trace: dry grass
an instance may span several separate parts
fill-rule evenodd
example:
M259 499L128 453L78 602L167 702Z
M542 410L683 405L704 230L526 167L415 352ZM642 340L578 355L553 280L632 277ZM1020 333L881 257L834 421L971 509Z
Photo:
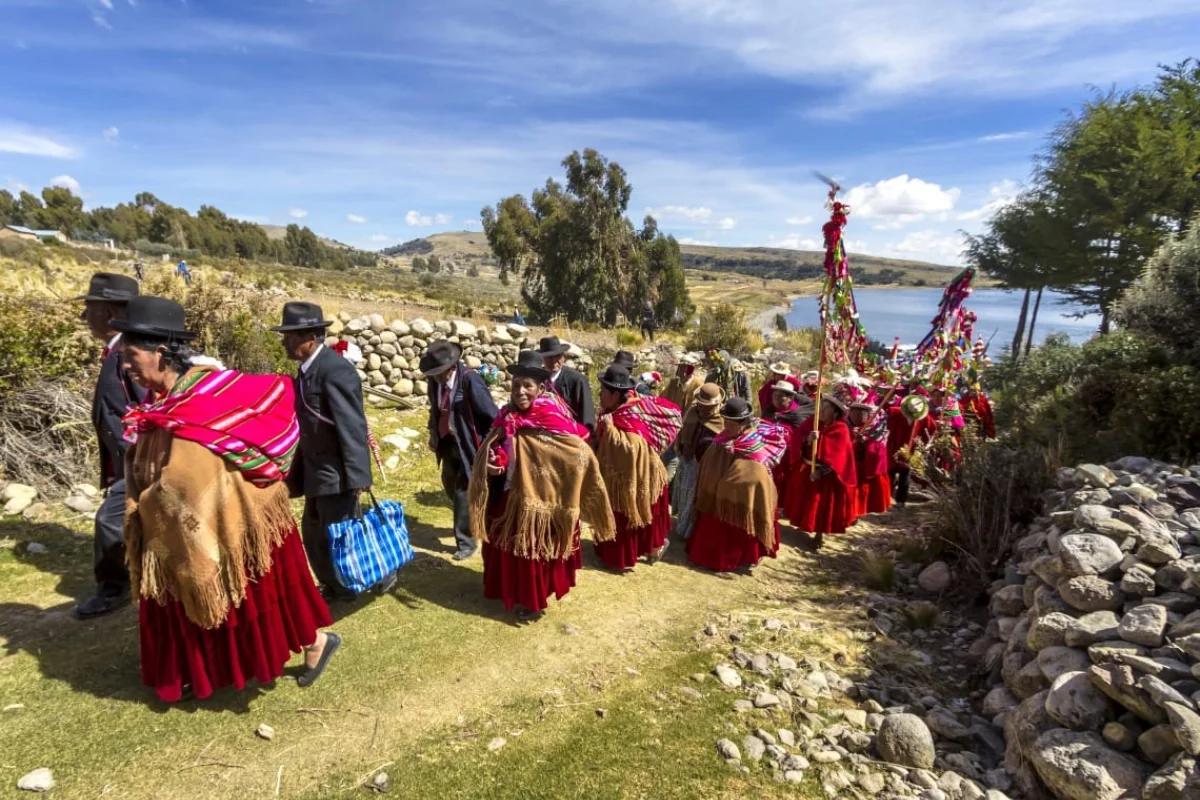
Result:
M889 592L894 589L896 581L896 566L894 561L890 556L874 553L866 553L861 558L860 566L862 579L865 585L874 590Z

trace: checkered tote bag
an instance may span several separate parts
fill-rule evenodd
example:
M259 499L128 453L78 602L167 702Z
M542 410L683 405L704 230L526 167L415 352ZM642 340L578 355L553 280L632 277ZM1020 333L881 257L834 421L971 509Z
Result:
M366 590L413 559L414 553L410 544L403 508L399 502L386 500L381 503L369 492L372 505L358 517L329 525L330 549L336 577L342 586L357 593Z

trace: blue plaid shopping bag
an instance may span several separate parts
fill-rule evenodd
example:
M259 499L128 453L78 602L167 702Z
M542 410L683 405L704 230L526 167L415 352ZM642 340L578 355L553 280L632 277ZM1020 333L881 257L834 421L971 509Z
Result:
M411 561L415 557L410 544L403 508L399 502L387 500L380 503L369 490L372 506L358 517L329 525L330 549L336 577L342 586L357 593L366 590L394 571Z

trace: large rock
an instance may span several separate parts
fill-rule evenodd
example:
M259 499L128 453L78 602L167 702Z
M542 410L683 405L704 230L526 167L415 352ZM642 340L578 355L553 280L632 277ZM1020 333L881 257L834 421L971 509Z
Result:
M1137 742L1139 749L1151 763L1162 766L1182 749L1171 726L1164 724L1150 728L1139 736Z
M877 735L876 745L880 755L885 761L903 766L924 769L933 769L936 754L933 739L929 729L919 717L911 714L895 714L886 717Z
M1073 620L1073 625L1065 632L1064 641L1068 646L1077 647L1087 647L1098 642L1113 640L1119 638L1118 629L1120 621L1113 611L1095 611Z
M1049 716L1064 727L1078 731L1099 729L1110 717L1110 704L1108 698L1093 686L1085 671L1063 673L1050 686L1046 700L1046 710Z
M1075 509L1071 516L1071 522L1075 527L1094 530L1099 522L1113 518L1115 510L1103 505L1085 504Z
M1155 580L1155 570L1150 566L1139 562L1124 573L1120 582L1120 589L1127 594L1141 597L1150 596L1156 593L1158 587Z
M1174 702L1165 702L1164 708L1179 744L1184 751L1190 755L1195 756L1200 755L1200 716L1191 708L1185 705Z
M1004 587L992 595L989 606L990 611L993 616L1018 616L1024 611L1025 607L1023 596L1024 585L1014 585Z
M409 379L400 379L393 385L392 389L393 393L401 397L408 397L412 395L414 391L414 382Z
M1066 632L1076 627L1076 620L1066 614L1059 612L1053 612L1040 617L1031 624L1026 639L1026 646L1030 652L1036 653L1047 647L1058 646L1064 644Z
M1097 488L1108 488L1118 483L1118 478L1111 470L1104 466L1091 464L1081 464L1076 467L1076 476L1085 485Z
M1144 720L1153 724L1159 724L1165 721L1166 715L1148 692L1138 686L1138 677L1130 667L1116 664L1093 665L1089 671L1089 678L1095 687L1115 702L1132 712Z
M985 696L981 704L981 710L986 717L994 717L999 714L1008 712L1016 708L1021 701L1008 689L1002 685L998 685Z
M1174 756L1160 769L1148 778L1141 796L1142 800L1195 800L1200 797L1200 762L1184 753L1179 753Z
M1150 647L1158 647L1162 645L1164 631L1167 624L1167 610L1164 606L1148 603L1133 608L1126 613L1118 626L1118 634L1123 640Z
M1055 681L1064 674L1074 672L1085 672L1092 665L1087 653L1076 648L1061 646L1052 646L1039 651L1036 658L1038 667L1047 680L1051 682Z
M1104 574L1121 563L1123 556L1119 546L1112 539L1099 534L1083 533L1064 536L1059 542L1060 551L1059 556L1065 573L1070 576L1090 574Z
M1147 772L1138 760L1109 748L1100 736L1092 732L1079 732L1058 728L1046 732L1039 737L1031 748L1030 758L1039 776L1055 795L1066 800L1124 800L1137 797Z
M1018 707L1005 714L1003 723L1004 737L1006 743L1004 764L1009 773L1016 775L1022 768L1028 758L1031 747L1037 738L1046 731L1058 726L1046 712L1045 703L1048 692L1042 692L1021 702Z
M1115 611L1123 607L1126 599L1118 584L1095 575L1080 575L1060 581L1057 586L1057 590L1064 603L1079 611L1088 612L1103 610Z
M469 322L462 320L453 320L451 323L451 333L461 338L473 338L477 336L478 332L476 326Z
M391 321L388 327L397 337L401 337L409 335L411 331L409 325L402 320L397 319Z
M376 313L368 316L368 323L370 330L377 334L382 332L387 329L387 322L381 314Z
M409 324L410 330L414 335L423 339L428 339L435 331L433 324L423 318L418 318L413 320Z
M920 572L918 576L918 584L925 592L938 593L945 591L950 585L952 577L949 567L944 561L935 561Z

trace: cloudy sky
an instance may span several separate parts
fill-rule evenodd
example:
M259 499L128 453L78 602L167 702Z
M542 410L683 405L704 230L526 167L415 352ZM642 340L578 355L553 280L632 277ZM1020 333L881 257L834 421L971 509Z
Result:
M480 207L562 175L559 161L574 148L594 147L626 168L634 187L631 217L650 211L683 242L817 248L824 192L811 176L816 168L842 181L854 210L848 236L855 251L956 264L963 229L973 231L1028 178L1031 158L1056 122L1096 91L1152 81L1156 66L1200 54L1200 4L1193 0L862 0L517 0L0 0L0 185L11 190L60 183L80 191L90 206L121 202L144 190L194 210L204 202L246 219L281 224L300 220L322 234L363 247L379 247L442 230L478 229Z

